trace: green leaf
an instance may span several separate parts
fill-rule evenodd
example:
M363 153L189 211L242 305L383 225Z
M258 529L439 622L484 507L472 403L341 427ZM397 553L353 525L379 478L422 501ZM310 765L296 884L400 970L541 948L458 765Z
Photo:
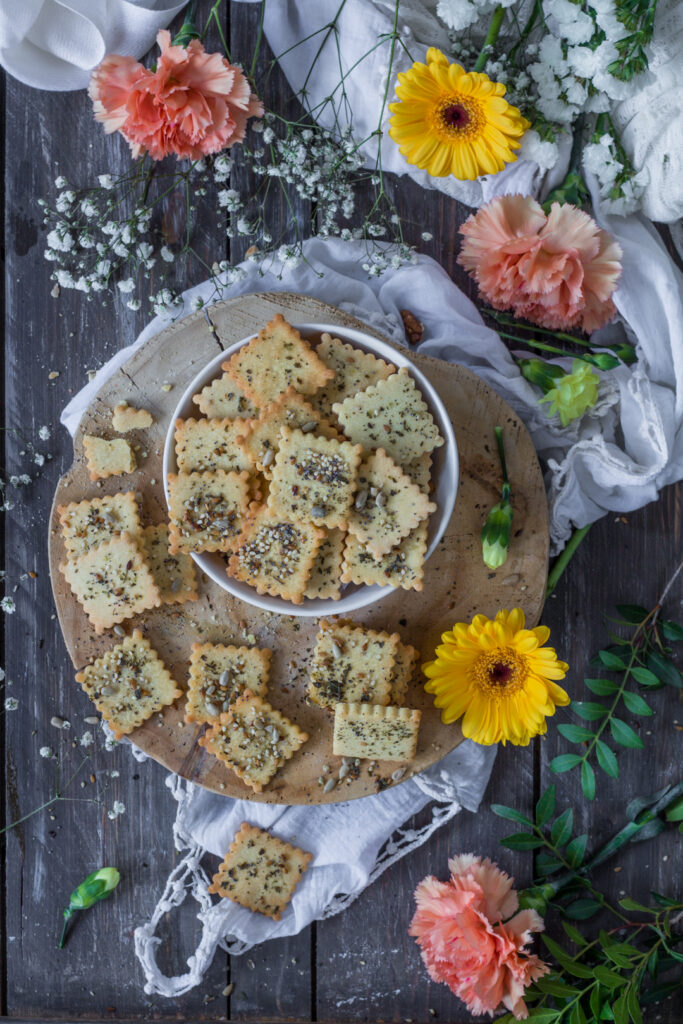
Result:
M597 720L603 717L608 713L608 709L604 706L596 702L592 702L572 701L570 707L573 712L579 717L587 721L592 721Z
M599 678L584 678L585 684L589 690L597 695L604 696L613 694L619 689L619 685L615 682L610 680Z
M639 684L649 687L658 686L660 685L660 680L653 672L646 668L641 666L634 666L631 671L633 676Z
M555 773L562 773L570 770L578 765L582 761L582 757L580 755L568 753L569 754L560 755L554 758L550 764L550 769Z
M592 968L580 963L575 962L567 951L566 951L555 941L547 935L541 934L542 941L554 958L562 968L578 978L593 978L593 973Z
M577 945L581 947L587 945L587 941L576 927L567 921L562 919L562 927L569 938Z
M677 904L677 900L659 893L651 889L651 895L656 903L661 906L666 908L678 905Z
M622 993L613 1005L613 1009L615 1024L629 1024L629 1015L626 1000L626 993Z
M674 641L683 641L683 626L671 620L663 620L661 623L662 633L666 639Z
M683 821L683 796L679 797L679 798L666 808L665 813L665 817L667 821Z
M601 663L607 668L612 671L616 671L625 670L627 666L623 659L614 653L608 650L600 650L598 653L598 657Z
M554 1010L550 1010L543 1008L536 1008L530 1011L528 1020L532 1021L536 1024L554 1024L558 1018L558 1011Z
M541 851L537 856L536 863L536 871L544 878L563 867L562 862L545 851Z
M560 997L570 998L580 994L582 990L574 986L570 985L558 979L545 977L536 981L536 987L545 994Z
M515 833L500 840L500 844L512 850L529 850L538 848L544 845L544 840L529 833Z
M628 968L628 969L632 968L631 958L619 952L619 950L615 947L604 948L605 954L608 958L611 961L618 967L624 969Z
M642 912L652 914L652 909L634 900L629 897L624 898L619 900L619 904L624 910Z
M618 604L616 607L619 613L627 624L640 625L648 615L648 611L641 606L628 604Z
M603 993L601 990L599 984L591 990L590 1001L590 1008L596 1021L599 1019L603 998Z
M576 1002L573 1007L569 1019L569 1024L587 1024L587 1019L580 1002Z
M680 672L673 663L658 652L654 651L649 654L647 661L648 668L660 679L669 685L679 688L683 688L683 679Z
M620 719L613 717L610 721L610 729L613 739L621 745L628 748L643 749L644 745L642 740L632 728Z
M587 920L600 910L601 905L597 901L587 898L580 898L567 906L564 910L565 914L571 919L576 920Z
M551 828L551 839L554 846L559 847L563 846L571 837L573 825L573 810L569 807L556 819Z
M539 826L543 826L554 814L556 802L556 786L553 784L546 788L546 789L537 802L535 811L536 815L536 821Z
M566 739L574 743L579 743L591 740L593 737L593 733L584 727L579 725L562 723L558 727L558 732Z
M626 984L626 979L616 972L602 965L596 965L594 968L594 977L604 986L612 990L622 985Z
M622 698L628 710L632 713L638 715L649 716L653 714L651 707L647 703L639 694L631 691L623 691Z
M629 987L626 997L627 1005L630 1017L633 1024L642 1024L643 1019L638 997L638 991L636 985L633 985Z
M582 790L586 799L591 800L595 799L596 787L595 773L592 766L588 761L584 761L581 768L581 782Z
M632 838L631 842L639 842L651 839L662 833L666 827L665 823L660 818L656 817L645 824L644 824Z
M598 762L601 768L606 774L612 778L619 778L619 770L617 758L611 748L602 740L597 740L596 745L596 754Z
M533 827L533 823L529 818L512 808L498 804L492 804L490 808L493 813L502 818L507 819L531 828Z
M577 868L583 861L588 839L588 835L585 833L576 837L568 844L565 852L567 859L572 867Z
M667 793L671 789L671 785L666 785L653 793L634 797L628 804L626 808L626 816L630 821L634 821L643 810L651 808L661 800Z

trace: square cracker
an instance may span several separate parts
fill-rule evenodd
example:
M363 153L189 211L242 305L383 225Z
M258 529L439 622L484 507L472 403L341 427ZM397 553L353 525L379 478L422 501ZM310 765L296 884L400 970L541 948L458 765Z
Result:
M348 529L376 559L380 559L392 549L437 507L380 447L363 461L357 472L358 490L355 503L348 518Z
M396 651L389 704L395 706L404 706L409 687L414 675L415 665L420 652L414 647L403 643L398 643Z
M242 435L237 442L250 460L267 478L271 478L274 460L279 447L280 431L284 425L292 429L303 429L305 433L314 433L327 438L339 438L339 433L334 426L322 418L321 414L301 395L290 388L274 402L262 409L258 418L242 424Z
M115 535L124 532L135 535L140 533L140 522L135 492L125 492L99 498L89 499L58 507L60 523L68 560L85 553Z
M356 486L356 475L362 452L359 445L304 433L300 430L291 431L283 426L280 433L279 449L275 459L268 499L268 507L278 514L297 520L301 519L320 526L346 528Z
M324 531L308 523L278 516L265 508L259 508L250 518L244 533L238 540L235 551L229 560L228 575L256 588L257 593L279 596L296 604L302 603L305 590L318 549L325 536Z
M191 650L188 694L185 715L185 722L215 723L222 712L228 711L231 701L248 688L255 696L265 696L272 652L268 649L206 643L194 643Z
M438 428L414 380L406 367L402 367L398 372L360 393L334 405L333 410L337 415L345 435L366 449L373 450L382 447L400 466L444 444Z
M190 552L231 551L246 522L246 514L250 498L249 477L246 472L238 473L217 470L200 472L169 474L170 553L175 554L181 551Z
M121 438L110 440L90 435L83 435L83 444L91 480L95 481L117 475L132 473L137 467L136 457L129 442Z
M276 920L280 919L311 859L312 855L256 827L243 822L207 891L229 899L247 908Z
M373 355L331 336L324 332L316 351L321 360L334 372L334 377L323 386L312 398L312 404L325 416L331 416L333 403L339 403L396 372L396 367Z
M232 704L229 712L221 714L219 723L214 724L197 742L234 771L242 781L256 792L261 792L282 765L287 762L308 738L307 734L263 699L246 690Z
M192 399L205 417L214 418L248 419L258 415L258 408L249 400L235 380L226 373L206 386L197 394Z
M118 740L133 731L152 715L181 697L182 693L161 660L140 631L135 629L134 633L77 674L76 678L111 728Z
M334 755L392 761L410 761L415 757L421 714L420 710L355 703L338 703L335 709L333 743Z
M145 429L151 426L154 421L152 415L145 409L138 409L134 406L130 406L127 402L121 402L114 407L112 418L112 425L113 429L120 433L127 433L133 430L141 429Z
M98 634L114 625L143 611L161 605L160 591L138 546L136 538L126 533L122 534L100 544L75 560L61 564L60 569L85 611Z
M222 365L222 369L237 382L249 399L259 406L264 406L273 401L290 387L303 394L313 394L334 376L334 371L326 366L307 342L301 338L300 333L287 322L281 314L277 314L259 333L257 337L234 353L230 360Z
M190 555L181 552L171 555L169 548L170 541L168 524L162 523L145 527L141 532L140 541L153 577L159 589L162 604L178 604L198 600L197 579L194 563Z
M252 462L237 444L237 437L245 429L242 421L230 419L196 419L176 420L175 447L177 467L179 472L224 470L230 472L252 471Z
M351 623L322 619L316 641L316 645L310 663L308 693L311 700L320 706L332 709L341 701L357 701L384 705L388 703L391 689L397 646L400 641L399 635L358 627Z
M313 565L305 592L305 597L309 599L331 599L338 600L341 596L341 566L346 534L342 530L335 528L328 531L319 548Z
M347 534L342 567L341 579L343 583L389 585L400 589L421 591L423 587L424 565L427 546L427 522L422 522L395 548L377 560L367 548L352 534Z

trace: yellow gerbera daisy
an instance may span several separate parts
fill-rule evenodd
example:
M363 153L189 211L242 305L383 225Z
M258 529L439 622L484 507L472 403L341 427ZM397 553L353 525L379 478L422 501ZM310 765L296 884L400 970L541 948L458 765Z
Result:
M478 614L470 624L456 623L451 631L442 634L442 644L436 648L436 659L424 665L423 670L429 681L425 685L426 691L436 695L434 704L442 710L441 720L447 725L463 717L461 725L464 736L484 745L509 741L516 745L526 745L533 736L547 732L546 717L554 714L555 707L569 704L569 695L554 682L565 677L569 665L559 660L554 649L543 646L549 638L549 629L544 626L526 630L523 610L516 608L511 611L501 610L493 620Z
M516 160L515 150L519 149L521 137L530 125L518 109L503 99L506 91L504 84L492 82L486 74L466 71L458 64L450 63L443 53L431 47L426 54L427 65L416 61L408 72L398 74L399 85L395 89L399 102L391 104L390 135L408 162L438 177L454 174L455 178L473 180L481 175L500 172L506 164Z

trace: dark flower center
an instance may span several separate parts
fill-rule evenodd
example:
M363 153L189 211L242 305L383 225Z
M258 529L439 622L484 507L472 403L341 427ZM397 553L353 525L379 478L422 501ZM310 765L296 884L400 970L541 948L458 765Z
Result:
M463 128L470 122L470 114L463 105L457 103L446 106L441 113L442 118L447 127L452 128Z
M491 681L494 685L503 686L507 685L511 680L514 670L513 665L497 662L492 665L489 669L489 676Z

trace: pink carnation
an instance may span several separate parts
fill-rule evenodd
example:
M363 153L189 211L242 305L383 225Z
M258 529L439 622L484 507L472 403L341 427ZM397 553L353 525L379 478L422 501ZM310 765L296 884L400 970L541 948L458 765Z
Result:
M496 197L470 217L459 229L465 238L458 261L476 280L482 296L496 309L513 310L516 315L551 329L578 327L589 333L611 320L616 311L612 296L621 271L621 249L611 235L600 229L588 214L570 204L552 203L548 216L532 197L519 195Z
M130 144L134 158L146 151L156 161L169 155L196 160L206 155L218 152L244 140L247 118L263 115L263 106L254 94L244 74L219 54L207 54L199 41L194 39L185 47L172 45L169 31L161 30L156 38L161 51L154 73L132 58L113 54L107 56L92 75L88 91L93 103L96 119L103 123L108 134L119 130Z
M527 950L532 934L544 930L543 919L533 910L518 911L517 893L512 888L513 881L491 861L467 854L449 860L451 879L444 884L430 875L418 885L415 894L417 909L409 929L421 948L423 960L432 979L447 984L474 1015L493 1014L504 1006L519 1019L527 1018L528 1012L523 997L526 987L549 971L549 966Z

